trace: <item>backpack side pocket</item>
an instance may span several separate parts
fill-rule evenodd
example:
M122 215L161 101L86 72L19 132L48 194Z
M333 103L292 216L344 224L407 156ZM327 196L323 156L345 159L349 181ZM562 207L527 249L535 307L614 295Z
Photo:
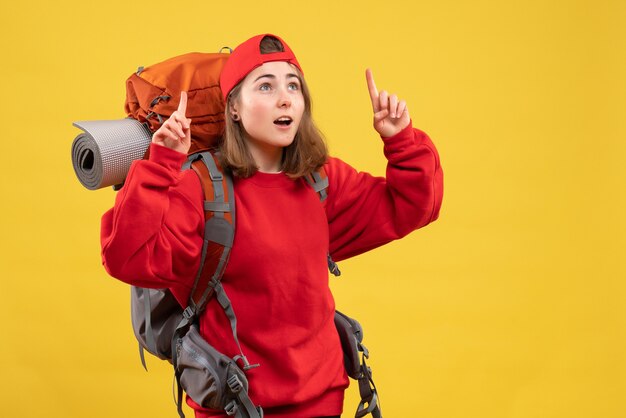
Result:
M359 347L363 337L363 333L362 328L359 322L336 310L334 320L337 331L339 335L344 355L344 361L347 374L354 379L358 379L360 375L361 371L360 367L361 363L359 353Z
M198 404L205 408L223 410L236 396L230 389L228 381L233 374L241 381L244 391L248 391L248 382L244 374L232 359L219 352L204 340L200 335L196 325L192 325L187 333L178 340L176 347L178 353L176 370L179 375L180 383L185 392Z

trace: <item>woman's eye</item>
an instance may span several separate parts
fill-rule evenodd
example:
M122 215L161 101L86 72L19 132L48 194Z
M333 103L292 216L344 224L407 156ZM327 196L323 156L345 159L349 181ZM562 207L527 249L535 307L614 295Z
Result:
M288 88L291 90L295 90L293 91L299 90L299 85L296 83L290 83L288 86Z
M264 83L259 86L259 90L264 91L268 91L272 88L271 87L268 83Z

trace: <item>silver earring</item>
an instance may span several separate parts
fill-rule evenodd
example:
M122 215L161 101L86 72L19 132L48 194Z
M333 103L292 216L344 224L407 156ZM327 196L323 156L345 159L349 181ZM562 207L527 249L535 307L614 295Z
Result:
M235 121L239 121L239 115L237 114L232 114L232 119Z

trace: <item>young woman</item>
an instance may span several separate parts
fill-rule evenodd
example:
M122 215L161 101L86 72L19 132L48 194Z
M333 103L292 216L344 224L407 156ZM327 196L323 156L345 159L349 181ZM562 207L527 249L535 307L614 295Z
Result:
M249 394L254 403L263 407L266 417L314 417L337 416L342 412L344 390L348 386L339 339L334 324L334 301L328 285L327 253L337 262L399 238L437 219L442 199L442 172L437 151L426 134L413 128L405 102L383 91L378 92L371 71L365 72L374 114L374 127L382 139L388 164L385 179L357 171L339 159L327 156L326 147L311 117L311 101L301 68L291 49L276 35L258 35L235 48L223 71L220 84L226 103L226 127L220 148L222 165L233 172L236 207L236 237L222 282L237 315L239 341L250 363L261 365L246 372L250 385ZM190 146L190 119L185 117L186 95L183 91L179 108L153 136L149 159L133 163L124 187L117 195L115 206L102 217L102 252L104 265L111 275L133 285L156 288L169 287L182 305L186 302L198 267L204 227L203 196L198 177L190 170L180 172ZM212 299L200 319L200 334L219 351L232 357L239 353L228 321L219 305ZM329 180L325 205L303 178L323 165ZM204 410L188 398L198 417L225 416L222 411Z

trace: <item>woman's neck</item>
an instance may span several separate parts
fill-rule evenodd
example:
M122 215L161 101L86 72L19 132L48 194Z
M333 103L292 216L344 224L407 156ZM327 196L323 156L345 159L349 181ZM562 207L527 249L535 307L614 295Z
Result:
M265 144L260 144L254 141L247 141L248 148L252 156L259 171L267 173L279 173L282 169L282 161L284 148Z

